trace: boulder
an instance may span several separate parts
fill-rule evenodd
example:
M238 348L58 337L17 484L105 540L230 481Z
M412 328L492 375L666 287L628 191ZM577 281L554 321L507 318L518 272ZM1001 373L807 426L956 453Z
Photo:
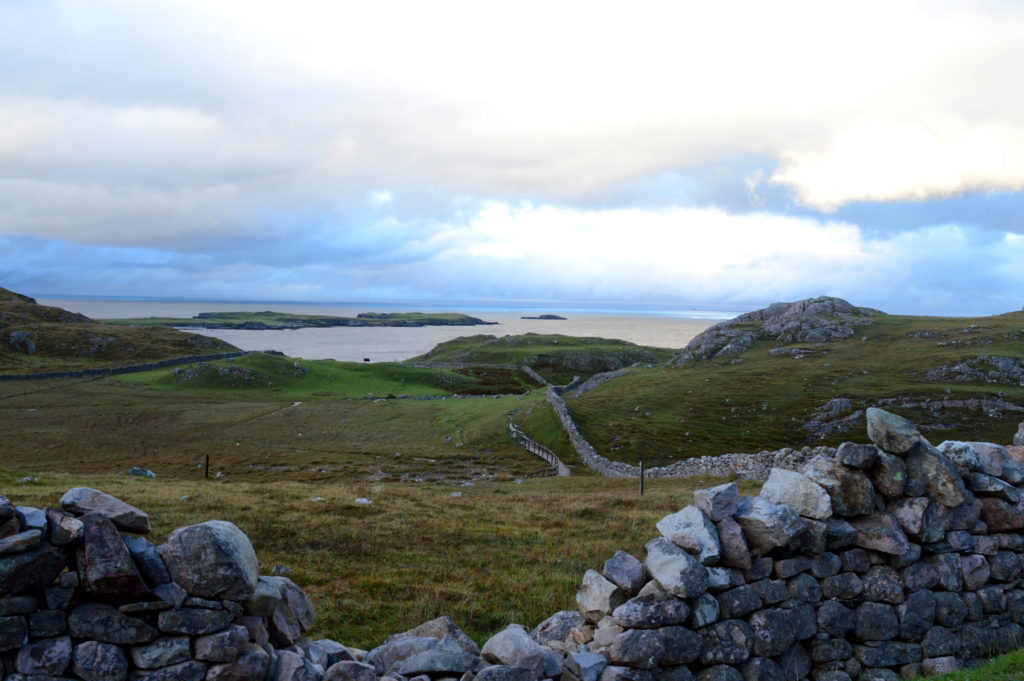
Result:
M628 553L620 550L605 562L602 573L605 578L615 584L629 595L634 595L643 587L647 580L647 573L643 564L640 560Z
M752 654L759 657L776 657L787 651L797 640L786 612L778 608L767 608L756 612L749 617L748 621L754 636L753 639Z
M248 537L231 522L213 520L174 530L158 551L163 559L174 582L186 589L190 594L206 598L221 598L244 602L254 593L258 576L257 558Z
M869 468L875 461L879 453L878 448L872 444L859 444L848 442L844 442L839 447L837 451L837 456L840 462L848 466L864 469Z
M877 513L871 515L855 519L851 523L857 532L856 544L862 548L898 556L905 555L910 549L910 544L902 530L894 518L886 513Z
M772 468L768 478L761 489L760 496L775 504L787 505L799 515L819 520L826 520L832 516L832 507L828 492L821 486L800 473L780 468Z
M619 606L613 611L612 616L619 625L625 628L656 628L684 623L689 615L690 609L685 600L676 597L666 592L636 596Z
M906 464L903 459L885 452L879 452L878 456L870 471L870 479L878 493L890 499L901 497L905 493L904 489L908 479Z
M706 514L713 522L717 522L735 513L739 498L737 483L732 482L705 489L694 491L694 504Z
M989 531L996 532L1016 531L1024 528L1024 515L1019 506L1010 504L1000 499L992 497L981 497L979 500L981 504L980 518L987 526Z
M908 475L921 481L924 485L929 497L950 508L959 506L970 498L962 479L949 461L930 445L925 442L916 442L908 451L906 457Z
M219 631L227 626L233 618L228 611L203 608L187 608L167 610L160 612L157 619L158 627L162 632L174 634L186 634L195 636L209 634Z
M1024 446L1024 422L1021 422L1018 427L1018 429L1013 438L1013 445L1018 446Z
M740 502L734 517L743 531L746 540L751 549L759 553L764 554L776 548L788 545L806 531L807 527L803 520L789 507L773 503L762 497L743 497Z
M930 543L941 541L947 530L949 514L945 506L925 497L916 497L900 499L892 502L886 508L887 513L895 518L908 537L921 542Z
M540 679L553 677L562 671L560 658L531 639L523 627L516 625L512 625L488 640L481 649L481 655L484 660L492 664L527 668Z
M267 651L256 644L250 642L244 651L235 662L214 665L210 667L204 681L250 681L254 679L266 679L270 668L271 658Z
M19 673L32 677L56 677L62 675L66 668L70 665L72 656L72 645L70 637L66 636L46 639L32 643L21 648L15 658L15 667Z
M44 542L35 549L0 557L0 598L26 593L40 591L44 588L51 585L67 564L67 555L62 548Z
M704 665L737 665L748 659L754 644L754 634L750 626L742 620L732 619L714 623L702 630L704 645L698 660Z
M148 670L166 667L191 659L190 640L188 636L180 636L160 637L150 643L132 646L129 651L135 668Z
M377 675L373 666L354 661L339 661L328 668L324 674L323 681L377 681Z
M734 518L729 516L716 523L716 528L721 548L721 556L719 560L719 565L745 570L751 569L751 557L749 549L741 528Z
M982 469L981 459L977 451L968 442L956 441L943 441L936 449L952 463L957 466L968 471L978 471Z
M158 630L139 619L122 614L112 606L98 603L85 603L76 607L67 618L68 633L78 639L89 639L100 642L121 645L136 645L150 642L157 638Z
M147 514L137 508L101 491L85 487L76 487L67 491L60 500L61 507L66 511L78 516L90 513L97 513L106 517L119 529L137 534L147 534L150 530L150 523Z
M81 517L84 527L84 542L81 554L84 558L84 565L78 565L81 584L86 593L99 600L117 604L140 600L148 594L149 590L144 582L128 549L114 525L106 516L96 513L89 513Z
M659 521L656 526L663 536L689 552L697 554L701 563L705 565L716 565L721 555L721 546L716 528L707 515L696 506L689 506L676 513L666 516Z
M826 490L830 498L832 512L843 517L863 514L873 511L875 503L875 492L867 476L859 469L843 465L836 458L821 453L812 459L804 468L802 472L806 477Z
M1008 458L1008 452L1006 447L992 443L982 442L969 442L968 444L978 453L981 463L980 472L997 477L1002 477L1004 461Z
M626 593L616 585L605 578L595 570L587 570L584 576L580 590L576 593L576 601L580 611L586 621L597 623L604 617L611 614L614 610L626 600Z
M86 681L122 681L128 676L128 663L127 658L121 647L113 644L94 641L85 641L73 647L71 668L74 673Z
M892 454L902 454L908 452L914 444L923 439L915 425L905 418L875 407L868 407L865 413L868 436L875 445L885 451Z
M297 641L302 634L309 630L315 620L315 615L312 604L304 592L287 577L277 576L264 578L272 585L276 584L282 597L268 619L267 624L270 641L278 645L287 646Z
M62 546L80 541L84 535L84 526L78 518L59 510L47 507L44 512L47 518L50 535L49 539L52 544Z
M590 652L574 652L568 654L565 660L564 669L573 681L597 681L601 673L608 664L607 659L602 655Z
M485 667L485 663L480 657L466 652L459 644L449 637L445 637L434 647L403 660L398 666L398 673L407 678L423 674L433 677L454 676L458 677L467 672L479 672Z
M990 496L1002 499L1013 504L1019 503L1020 499L1018 492L1013 486L1002 480L993 476L978 472L974 472L969 474L964 480L971 491L976 493L981 496Z
M675 595L685 598L697 597L706 592L708 585L707 571L701 564L684 550L669 540L662 538L656 538L646 544L647 555L645 565L649 573L663 589ZM612 609L623 602L619 601Z
M533 640L542 645L552 641L564 642L574 628L580 627L585 623L582 615L577 611L562 610L548 617L529 633Z

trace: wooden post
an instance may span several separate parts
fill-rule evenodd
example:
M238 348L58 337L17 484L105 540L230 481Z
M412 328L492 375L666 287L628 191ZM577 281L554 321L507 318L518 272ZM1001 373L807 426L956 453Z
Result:
M644 480L645 472L644 463L641 459L639 466L640 470L639 481L639 495L642 497L644 493Z
M209 478L209 463L210 459L209 455L205 455L205 478Z

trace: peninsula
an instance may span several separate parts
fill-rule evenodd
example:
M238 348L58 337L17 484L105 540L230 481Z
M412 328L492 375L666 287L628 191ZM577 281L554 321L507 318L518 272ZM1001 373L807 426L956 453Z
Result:
M424 313L418 312L384 313L367 312L359 314L355 317L346 317L322 315L302 315L269 311L256 312L210 312L200 313L190 318L174 318L156 317L111 319L103 320L104 323L125 326L167 326L179 328L231 329L254 330L283 330L307 328L388 326L386 327L462 326L492 325L497 323L458 313Z

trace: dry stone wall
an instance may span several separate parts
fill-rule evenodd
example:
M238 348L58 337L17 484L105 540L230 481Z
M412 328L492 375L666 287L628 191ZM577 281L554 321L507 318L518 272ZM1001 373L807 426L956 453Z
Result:
M348 681L878 681L948 671L1024 645L1024 473L1019 450L986 443L946 442L934 448L908 421L878 409L867 410L869 444L846 443L836 450L821 450L797 469L771 468L757 497L741 497L734 482L695 492L693 504L661 519L642 559L621 551L583 576L575 611L558 611L531 631L513 624L479 647L446 616L393 636L369 652L354 650L326 638L314 642L304 635L313 623L313 607L299 588L285 577L260 576L252 544L233 524L216 520L178 529L158 548L146 540L150 521L142 511L97 490L76 487L63 496L59 509L16 507L0 495L0 677L4 681L87 680Z

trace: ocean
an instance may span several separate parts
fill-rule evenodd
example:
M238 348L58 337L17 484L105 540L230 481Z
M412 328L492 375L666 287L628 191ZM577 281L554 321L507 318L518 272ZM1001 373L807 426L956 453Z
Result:
M465 313L496 324L483 326L361 327L336 327L319 329L275 330L188 329L194 332L217 337L244 350L278 350L289 356L310 359L383 362L402 361L427 352L439 343L463 336L482 334L500 336L530 333L555 333L573 336L615 338L642 345L680 349L693 337L714 323L734 317L742 311L657 308L632 310L546 305L534 307L506 305L483 306L469 302L440 304L419 302L371 303L324 303L199 301L38 297L39 303L60 307L98 319L138 317L191 317L201 312L250 311L270 310L289 313L352 316L362 312L390 312L409 311ZM556 313L566 320L527 320L520 317Z

